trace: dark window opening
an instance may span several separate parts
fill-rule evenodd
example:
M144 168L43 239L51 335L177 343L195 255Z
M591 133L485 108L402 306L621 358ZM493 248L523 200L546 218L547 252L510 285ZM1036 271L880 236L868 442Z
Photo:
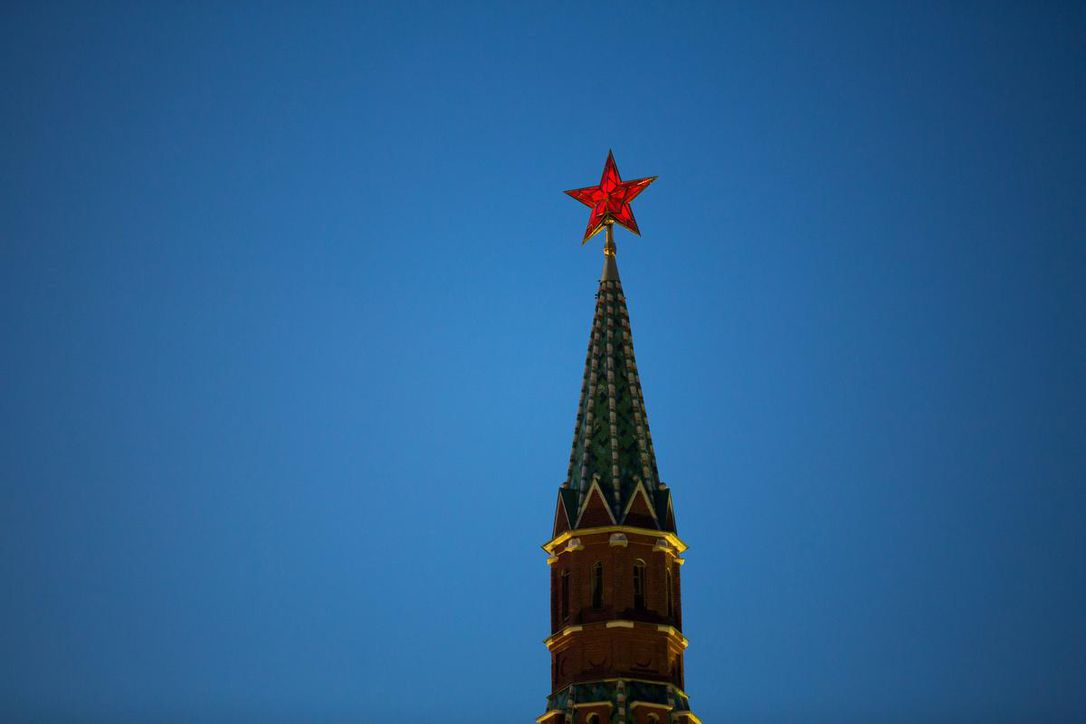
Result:
M674 619L673 582L672 574L669 567L666 574L666 594L667 616L670 619Z
M569 618L570 588L570 571L564 570L561 575L561 590L560 617L563 621Z
M593 567L592 588L592 607L597 610L603 607L603 566L601 562L596 562Z
M645 563L639 560L634 564L633 575L634 609L638 610L644 610L645 606Z

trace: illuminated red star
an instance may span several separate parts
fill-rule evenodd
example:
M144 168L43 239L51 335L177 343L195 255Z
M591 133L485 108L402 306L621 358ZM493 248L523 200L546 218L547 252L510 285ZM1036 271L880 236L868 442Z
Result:
M564 192L593 209L582 244L601 231L610 220L620 224L636 235L641 235L629 203L658 177L651 177L622 182L613 155L610 151L601 178L600 185L568 191Z

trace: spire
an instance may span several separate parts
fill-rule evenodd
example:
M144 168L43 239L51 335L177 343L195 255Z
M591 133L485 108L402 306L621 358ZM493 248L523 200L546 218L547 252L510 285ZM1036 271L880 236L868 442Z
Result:
M576 528L585 508L599 506L600 497L593 494L593 487L597 487L610 512L610 517L618 524L675 531L669 492L660 482L633 346L628 310L618 270L612 227L608 223L604 263L597 294L566 482L562 494L570 528Z
M606 241L604 249L604 254L605 260L601 276L601 282L606 281L620 282L616 258L617 250L613 237L613 225L609 224L607 227Z

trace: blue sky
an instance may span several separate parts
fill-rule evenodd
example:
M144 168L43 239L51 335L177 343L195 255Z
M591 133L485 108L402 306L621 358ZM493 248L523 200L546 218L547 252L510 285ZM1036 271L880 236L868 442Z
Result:
M616 235L660 473L675 493L680 533L691 546L683 577L688 693L705 722L1077 721L1086 716L1086 291L1086 108L1086 14L1078 3L730 4L129 4L7 3L0 12L0 402L5 432L0 438L0 718L16 721L532 721L549 689L546 540L566 462L601 257L598 241L579 247L588 211L560 192L595 183L610 148L625 178L660 175L633 205L644 236Z

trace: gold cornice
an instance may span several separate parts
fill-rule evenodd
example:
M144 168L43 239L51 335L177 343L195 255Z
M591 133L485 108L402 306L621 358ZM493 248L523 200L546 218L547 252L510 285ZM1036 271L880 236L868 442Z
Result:
M605 705L609 708L614 708L614 703L606 700L599 701L596 701L580 703L574 703L573 709L603 706Z
M631 711L639 707L670 710L669 705L647 702L635 701L630 706ZM564 715L564 710L549 710L534 720L539 724L544 724L552 718ZM610 709L614 709L614 703L607 701L591 702L580 704L574 704L574 709L594 706L607 705ZM703 724L701 719L689 711L675 712L674 713L687 719L694 724ZM606 681L643 681L636 679L611 679ZM672 685L670 685L685 696L685 692ZM656 684L661 683L648 680L642 680L648 683Z
M584 536L596 534L604 534L617 532L665 539L675 550L676 556L688 550L688 545L681 540L675 533L664 531L620 525L576 529L566 531L541 546L551 556L556 555L555 551L564 543L574 536Z
M671 625L632 621L623 619L612 620L583 624L567 625L544 640L543 643L551 650L552 645L570 635L584 630L607 629L614 629L618 628L631 629L651 630L666 634L679 643L685 650L689 645L689 640L677 629Z
M549 649L552 643L558 639L562 638L583 629L583 625L569 625L564 627L557 632L546 638L543 642Z

